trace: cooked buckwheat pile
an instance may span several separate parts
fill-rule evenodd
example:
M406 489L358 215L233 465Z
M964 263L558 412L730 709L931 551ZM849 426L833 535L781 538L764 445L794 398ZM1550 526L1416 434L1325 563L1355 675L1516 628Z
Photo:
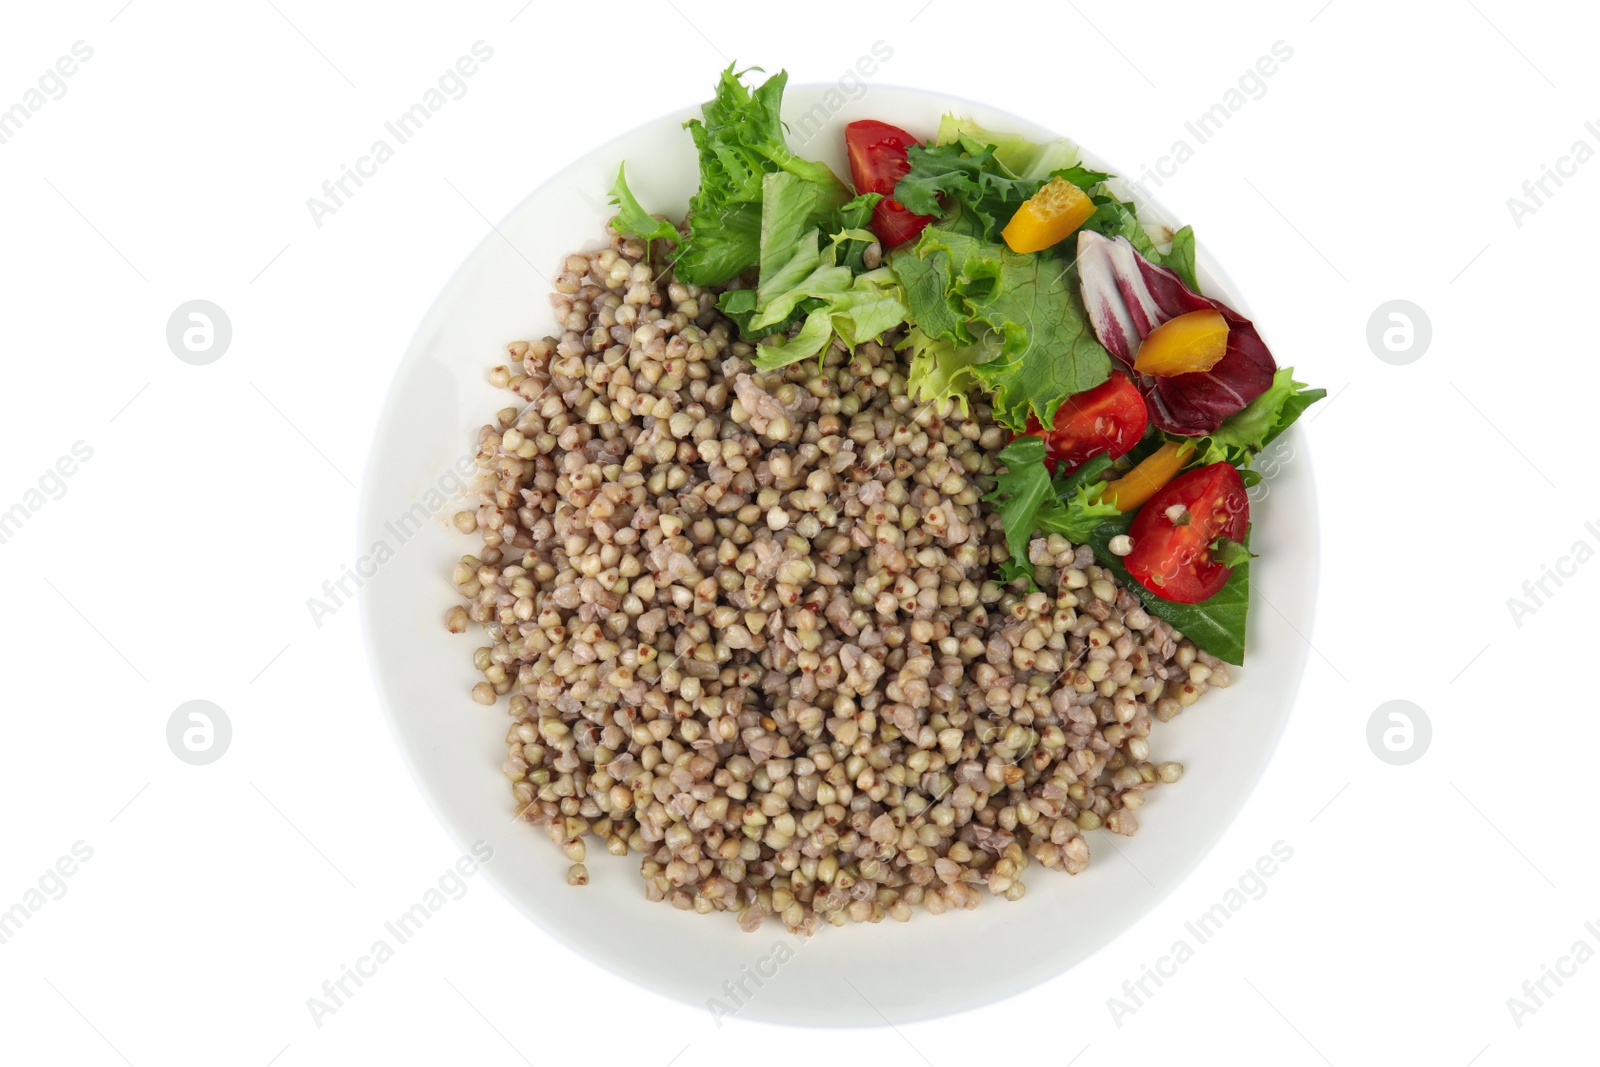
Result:
M1152 617L1079 547L1056 535L1030 544L1039 587L997 584L996 564L1007 557L1000 521L985 503L1007 434L983 404L931 406L913 400L893 337L765 373L709 291L673 280L667 250L613 235L604 249L567 256L552 297L560 335L509 345L510 360L489 375L517 398L478 432L479 502L454 522L483 545L456 565L452 579L466 603L448 611L449 630L482 629L473 699L509 708L505 770L520 819L543 827L569 860L568 883L585 885L591 844L616 856L637 853L646 897L684 909L733 912L748 931L772 914L793 931L976 906L984 892L1017 901L1030 864L1074 874L1088 866L1090 831L1133 835L1148 791L1182 776L1181 764L1152 761L1149 731L1229 679L1228 669Z

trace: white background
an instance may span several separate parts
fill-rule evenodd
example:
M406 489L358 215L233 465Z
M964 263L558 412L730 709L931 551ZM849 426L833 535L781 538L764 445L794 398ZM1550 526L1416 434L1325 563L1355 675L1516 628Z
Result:
M1157 1056L1230 1063L1487 1065L1587 1059L1600 963L1587 963L1520 1020L1506 1003L1581 940L1600 951L1600 870L1588 830L1595 735L1591 598L1600 568L1578 564L1536 604L1521 589L1584 542L1600 548L1588 399L1600 383L1591 328L1600 162L1581 166L1517 224L1506 202L1581 139L1600 149L1590 22L1573 5L1350 0L1204 5L883 3L562 5L511 0L453 5L102 0L7 11L0 37L0 110L16 102L79 40L94 54L0 150L4 203L0 511L20 502L79 440L94 452L0 548L7 738L0 750L0 910L18 902L80 840L94 853L0 950L0 1058L82 1064L537 1063L595 1057L655 1065L850 1059L954 1065L1003 1058L1083 1067ZM1156 193L1197 235L1249 300L1280 358L1333 395L1302 428L1298 462L1315 462L1324 548L1313 650L1291 723L1265 779L1209 859L1128 935L1027 996L943 1021L839 1034L787 1033L672 1003L601 972L528 925L480 877L334 1015L315 1025L305 1005L460 855L412 785L374 702L354 608L314 625L305 602L352 557L356 492L388 377L426 307L467 252L540 181L619 131L703 97L727 59L790 70L793 82L833 82L877 39L894 49L874 81L966 94L1061 130L1131 173L1152 165L1279 40L1294 54ZM305 205L479 39L495 54L439 114L319 229ZM1235 918L1132 1014L1113 1019L1113 998L1281 839L1294 855ZM172 709L195 698L217 702L233 721L232 747L209 767L180 763L164 738ZM1390 699L1413 700L1432 719L1432 745L1416 763L1391 767L1368 749L1367 718ZM232 347L208 367L180 363L164 341L172 309L199 297L230 315ZM1416 302L1432 321L1432 345L1409 366L1382 362L1367 345L1368 316L1392 298ZM995 957L905 981L951 983Z

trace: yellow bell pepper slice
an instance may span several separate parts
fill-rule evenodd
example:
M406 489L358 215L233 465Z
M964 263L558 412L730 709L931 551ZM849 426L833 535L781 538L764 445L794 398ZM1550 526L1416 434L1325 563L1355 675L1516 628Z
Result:
M1015 253L1032 253L1053 246L1068 237L1093 215L1095 208L1089 196L1077 187L1058 176L1052 178L1018 209L1002 232L1003 239Z
M1110 503L1122 512L1129 512L1141 506L1180 472L1195 452L1195 444L1188 442L1167 442L1121 477L1109 483L1101 493L1099 499L1102 503Z
M1226 354L1229 327L1224 317L1217 309L1204 309L1177 316L1161 324L1142 341L1133 366L1138 373L1162 377L1211 370Z

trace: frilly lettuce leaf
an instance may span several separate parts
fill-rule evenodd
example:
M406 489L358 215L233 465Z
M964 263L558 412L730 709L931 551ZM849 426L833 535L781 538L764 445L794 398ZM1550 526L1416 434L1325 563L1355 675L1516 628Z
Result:
M1223 461L1246 468L1256 455L1294 422L1306 409L1326 395L1326 389L1313 389L1293 380L1293 367L1282 367L1275 372L1271 385L1244 408L1224 421L1217 430L1202 439L1194 463L1200 465Z
M758 347L755 365L764 371L823 354L835 335L849 347L877 338L905 321L906 309L900 285L886 267L852 277L846 267L822 268L798 290L782 295L785 304L798 292L818 302L807 312L803 326L794 338Z
M719 299L719 308L739 324L742 336L752 340L787 332L800 322L798 334L761 347L756 364L765 370L822 353L835 335L851 346L878 336L905 321L907 310L899 282L887 268L859 272L850 265L856 247L871 244L871 234L857 227L841 227L825 242L822 231L811 223L825 197L816 184L784 171L765 175L763 182L759 280L756 288L725 291ZM829 207L825 216L833 226L862 221L878 198L862 196L837 209Z
M1054 502L1042 507L1037 518L1039 530L1061 534L1076 544L1087 544L1094 530L1103 522L1121 514L1114 505L1100 502L1099 498L1108 483L1099 477L1111 464L1110 458L1102 454L1089 458L1070 474L1053 476Z
M680 236L675 226L667 221L655 218L646 211L628 187L625 175L625 166L619 166L618 176L610 194L610 203L620 209L612 221L612 226L618 233L631 234L646 242L658 239L680 240Z
M676 277L690 284L720 285L759 263L762 252L761 238L763 181L767 174L784 171L815 187L813 226L850 198L849 190L825 164L800 158L789 150L779 112L787 75L782 71L751 92L731 64L721 75L714 99L703 106L703 118L686 122L699 155L700 187L690 202L689 231L676 260Z
M1078 149L1071 141L1061 138L1041 144L1033 142L1019 134L989 131L970 119L946 113L941 119L936 141L940 146L957 143L963 136L981 145L993 146L995 158L1016 178L1043 179L1056 172L1074 165L1078 162Z
M1076 544L1088 544L1094 531L1104 522L1121 515L1114 506L1096 502L1106 483L1099 475L1110 465L1110 459L1103 455L1090 458L1071 474L1052 477L1044 463L1046 448L1042 438L1027 434L1011 441L996 457L1007 467L996 479L996 489L984 498L995 505L1003 523L1010 557L1001 574L1007 581L1016 576L1033 580L1032 566L1027 555L1028 544L1036 533L1058 533Z
M971 372L993 394L996 418L1017 431L1023 429L1030 414L1047 426L1065 398L1100 384L1110 375L1110 355L1096 339L1080 306L1072 262L1055 255L1013 253L1009 248L939 225L928 226L914 246L896 252L890 264L905 287L912 321L930 337L947 339L962 347L988 341L990 333L998 340L998 353L993 359L972 365Z
M835 245L835 261L857 273L862 273L867 269L864 261L866 250L872 245L879 242L877 235L867 228L875 206L884 197L876 193L862 193L840 207L831 225L825 227Z
M968 394L980 384L973 370L976 365L993 358L999 349L997 344L981 342L961 347L948 338L933 338L918 326L909 330L901 347L910 350L907 377L908 393L919 403L938 404L953 399L964 416L970 413ZM986 335L986 341L993 340L993 335Z
M1034 178L1017 178L997 159L995 147L963 136L951 143L931 147L913 146L907 151L911 168L895 187L895 200L914 213L939 216L947 215L953 197L977 217L983 235L995 241L1020 206L1037 192L1050 175ZM1087 192L1105 180L1108 175L1072 164L1053 172Z

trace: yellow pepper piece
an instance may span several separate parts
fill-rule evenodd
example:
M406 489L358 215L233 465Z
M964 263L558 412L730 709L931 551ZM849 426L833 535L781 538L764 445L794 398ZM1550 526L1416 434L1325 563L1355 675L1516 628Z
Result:
M1096 209L1087 193L1058 176L1053 178L1019 208L1002 232L1003 239L1015 253L1032 253L1052 246L1063 240L1086 222Z
M1189 442L1167 442L1120 478L1109 483L1100 495L1100 501L1111 504L1124 513L1140 507L1179 473L1194 453L1195 445Z
M1138 373L1156 376L1170 376L1209 370L1225 356L1229 328L1223 315L1217 309L1205 309L1180 315L1161 324L1142 341L1133 366Z

